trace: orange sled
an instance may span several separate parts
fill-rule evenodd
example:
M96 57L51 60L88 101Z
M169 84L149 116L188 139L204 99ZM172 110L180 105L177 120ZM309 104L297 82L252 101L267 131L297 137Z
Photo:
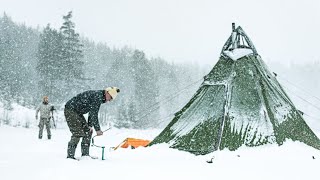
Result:
M119 148L119 147L124 148L126 148L130 146L134 149L140 146L146 147L150 142L149 140L138 139L132 138L127 138L117 146L112 149L115 150Z

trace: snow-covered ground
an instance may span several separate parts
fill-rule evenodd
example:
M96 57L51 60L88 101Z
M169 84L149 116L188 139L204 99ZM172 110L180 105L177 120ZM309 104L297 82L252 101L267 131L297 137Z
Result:
M112 129L100 137L95 138L95 144L106 146L105 156L106 160L101 160L101 150L100 148L91 147L91 154L99 157L100 159L96 160L85 160L77 161L66 159L67 143L71 135L68 129L62 129L52 130L53 136L52 141L45 138L41 140L37 139L38 128L34 127L29 129L20 127L0 126L0 179L3 180L52 180L77 179L77 180L100 179L167 179L240 179L252 180L299 179L319 179L319 175L318 170L320 166L320 151L298 142L287 142L282 146L271 145L255 148L248 148L244 147L234 152L225 150L204 156L195 156L189 153L168 148L165 144L145 148L129 149L119 149L115 151L110 151L108 147L116 146L128 137L151 139L155 137L161 130L142 130ZM212 164L206 163L213 156L216 156ZM80 157L80 148L78 147L76 154Z
M25 108L13 103L11 111L5 111L0 105L0 117L11 119L11 127L0 123L0 180L65 180L75 179L79 180L98 179L135 179L139 180L150 179L219 179L271 180L284 179L296 180L305 179L319 179L320 151L301 143L289 141L282 146L270 145L253 148L243 147L236 151L230 151L226 150L202 156L196 156L189 153L170 148L165 144L145 148L109 150L110 148L118 145L127 137L139 138L151 140L160 133L162 129L146 130L110 129L103 136L95 138L95 144L106 146L105 155L105 160L101 160L101 148L91 147L91 155L98 156L99 160L85 160L77 161L66 159L67 144L71 136L63 117L63 112L55 112L55 119L58 123L58 129L52 129L52 140L46 140L46 131L42 140L38 140L38 128L34 110ZM305 120L320 138L319 122L306 117ZM75 155L80 156L80 142ZM214 155L215 158L211 164L207 163ZM29 128L25 128L27 123Z

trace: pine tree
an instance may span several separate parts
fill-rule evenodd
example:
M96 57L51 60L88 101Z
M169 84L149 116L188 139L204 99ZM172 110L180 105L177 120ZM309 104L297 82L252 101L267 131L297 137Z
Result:
M163 118L167 118L169 114L175 113L178 109L177 105L178 106L182 105L176 102L179 102L179 100L177 92L179 90L179 86L180 82L177 78L177 74L175 70L176 66L177 65L171 64L170 64L164 60L159 58L156 58L151 61L152 66L153 70L158 78L157 84L159 88L159 95L158 100L160 103L160 117L156 119L160 119L164 122ZM168 89L171 89L171 93L168 93ZM166 123L158 122L158 124L164 124ZM176 94L173 97L172 94Z
M139 124L138 122L139 120L136 115L137 114L137 110L135 109L137 109L135 105L135 102L131 100L134 98L131 97L129 102L127 112L128 110L128 119L129 117L128 121L130 122L131 128L139 129L137 128L139 128Z
M37 58L38 60L36 69L40 77L39 86L41 89L42 95L47 95L55 99L60 97L58 95L59 91L57 85L58 82L64 78L61 72L62 62L61 58L62 40L62 35L58 31L51 28L49 23L40 36L40 40L38 48Z
M107 86L115 86L120 88L122 93L121 94L117 100L111 103L108 107L108 112L109 114L114 116L118 116L120 110L121 110L122 106L120 102L123 100L127 100L131 97L134 92L134 80L131 73L131 68L132 56L133 52L131 49L127 48L123 48L120 50L115 50L113 51L114 57L113 56L114 59L112 63L104 63L101 67L97 67L97 70L103 67L106 70L101 70L101 73L99 73L99 76L102 76L102 87ZM127 110L128 107L128 101L127 101L123 104ZM110 67L107 66L109 65Z
M20 38L19 40L20 34L16 25L12 22L11 18L4 14L3 18L1 19L0 26L0 73L1 74L0 79L0 84L2 99L5 99L6 101L10 101L14 99L18 99L20 95L20 92L24 90L23 86L24 80L23 82L23 77L26 72L26 70L21 62L21 55L18 48L21 43Z
M156 122L152 121L156 118L157 120L159 116L159 106L155 104L157 104L157 97L159 96L159 92L157 84L157 80L153 70L152 69L150 63L146 58L144 53L136 49L133 55L132 72L135 84L134 92L134 96L136 104L135 105L139 114L138 119L139 127L152 127Z
M119 107L117 120L115 124L115 127L120 128L131 128L130 115L128 109L128 103L126 101L122 100L120 103L120 107Z
M65 80L66 86L66 93L71 93L73 89L74 90L80 89L83 88L83 83L84 77L83 68L84 62L82 61L83 55L83 54L82 50L83 46L80 41L79 34L75 32L75 24L71 21L72 15L72 11L70 11L67 15L63 17L64 22L60 29L63 39L61 54L61 58L63 63L63 66L61 66L61 73ZM65 95L68 96L68 94Z

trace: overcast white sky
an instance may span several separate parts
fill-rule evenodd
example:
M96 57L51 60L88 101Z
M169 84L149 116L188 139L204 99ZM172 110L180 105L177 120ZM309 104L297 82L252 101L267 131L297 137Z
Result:
M231 32L231 23L234 22L242 27L253 42L258 52L265 61L280 61L286 63L291 62L302 63L306 61L320 61L320 0L201 0L0 0L1 17L4 11L16 22L23 22L27 25L44 27L49 23L57 29L61 26L63 15L72 10L74 15L73 20L76 24L76 29L80 34L97 41L105 42L112 47L121 47L125 45L145 51L148 57L162 57L167 60L177 62L196 61L202 64L214 65L218 59L221 49Z

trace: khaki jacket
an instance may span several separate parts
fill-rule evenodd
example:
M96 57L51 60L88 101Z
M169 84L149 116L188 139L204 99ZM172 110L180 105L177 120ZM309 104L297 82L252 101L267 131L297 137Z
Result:
M37 108L36 111L36 119L38 116L39 111L40 113L40 119L43 118L50 118L51 116L50 112L52 105L50 103L46 104L41 103Z

